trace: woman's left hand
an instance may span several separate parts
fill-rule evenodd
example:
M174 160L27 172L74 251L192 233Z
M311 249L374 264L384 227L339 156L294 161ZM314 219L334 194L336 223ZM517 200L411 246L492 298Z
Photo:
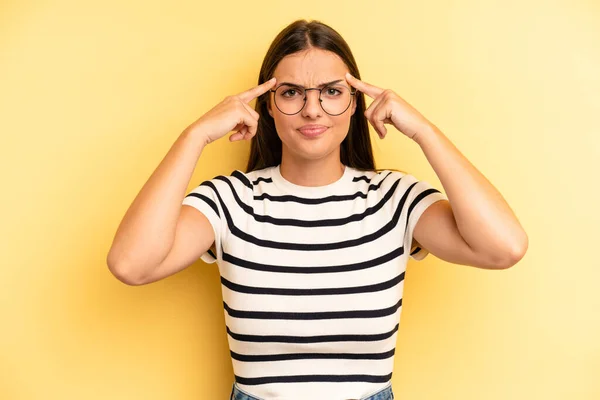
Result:
M383 89L359 80L347 73L346 79L350 85L374 99L365 112L365 116L377 132L382 140L388 132L384 124L392 124L396 129L404 134L411 139L416 140L418 134L432 125L426 118L407 102L390 89Z

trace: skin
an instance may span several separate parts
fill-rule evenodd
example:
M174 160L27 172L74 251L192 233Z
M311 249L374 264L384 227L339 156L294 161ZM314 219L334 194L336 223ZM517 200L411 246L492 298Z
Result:
M406 101L391 89L384 89L347 75L348 83L374 100L365 111L365 117L383 139L387 133L386 123L392 125L395 129L416 142L420 147L439 178L445 190L449 200L441 200L427 208L420 218L414 230L413 245L418 244L443 260L458 264L470 265L486 269L505 269L514 265L524 256L528 246L528 237L512 210L503 197L487 178L465 157L443 132Z
M283 177L294 184L302 186L323 186L334 182L341 178L345 167L340 160L340 145L347 135L350 125L351 117L356 109L356 103L353 96L352 104L345 112L337 116L332 116L324 112L319 103L317 91L308 91L306 105L300 112L294 115L287 115L280 112L274 104L274 93L271 93L268 107L269 113L274 119L276 129L282 142L282 160L280 169ZM336 54L325 50L314 48L287 56L280 61L273 74L278 82L292 82L308 88L316 87L322 83L342 79L344 84L351 88L346 80L347 66ZM328 126L328 131L316 138L306 138L297 129L306 124L318 124Z

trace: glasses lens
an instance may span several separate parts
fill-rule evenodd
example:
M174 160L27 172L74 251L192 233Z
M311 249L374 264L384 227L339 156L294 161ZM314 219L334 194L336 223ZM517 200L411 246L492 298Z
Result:
M324 88L321 94L321 105L324 111L330 114L335 115L343 113L349 106L351 99L351 94L349 88L340 84L333 84ZM295 114L299 112L304 105L305 92L302 88L286 85L282 85L275 91L275 102L277 107L285 114Z
M335 115L343 113L346 110L350 103L350 97L351 99L350 90L346 86L342 85L331 85L323 89L321 97L322 101L321 103L324 110L329 114Z
M276 90L275 95L275 102L277 107L282 112L286 114L294 114L300 111L304 104L304 91L302 88L291 86L286 85L282 85Z

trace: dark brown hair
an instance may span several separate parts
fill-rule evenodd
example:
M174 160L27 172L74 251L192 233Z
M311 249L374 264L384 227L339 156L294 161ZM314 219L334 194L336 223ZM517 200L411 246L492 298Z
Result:
M351 75L361 80L360 74L354 58L348 45L338 32L329 26L319 21L296 20L283 29L275 38L271 44L264 59L260 70L258 82L259 85L271 79L278 64L285 56L314 48L318 48L335 53L342 59L348 68ZM251 140L250 154L245 173L281 164L282 158L282 142L277 134L273 118L268 112L269 91L257 98L255 109L260 115L256 134ZM341 144L340 153L340 160L342 164L364 171L383 171L375 167L367 120L364 114L366 109L364 93L358 91L355 99L357 106L351 120L348 134Z

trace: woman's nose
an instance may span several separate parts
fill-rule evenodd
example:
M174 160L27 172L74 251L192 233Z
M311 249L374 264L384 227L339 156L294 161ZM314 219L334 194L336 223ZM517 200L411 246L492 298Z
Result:
M321 106L320 96L320 92L316 90L307 90L305 93L306 98L305 103L303 110L303 114L307 116L313 116L322 114L323 110Z

